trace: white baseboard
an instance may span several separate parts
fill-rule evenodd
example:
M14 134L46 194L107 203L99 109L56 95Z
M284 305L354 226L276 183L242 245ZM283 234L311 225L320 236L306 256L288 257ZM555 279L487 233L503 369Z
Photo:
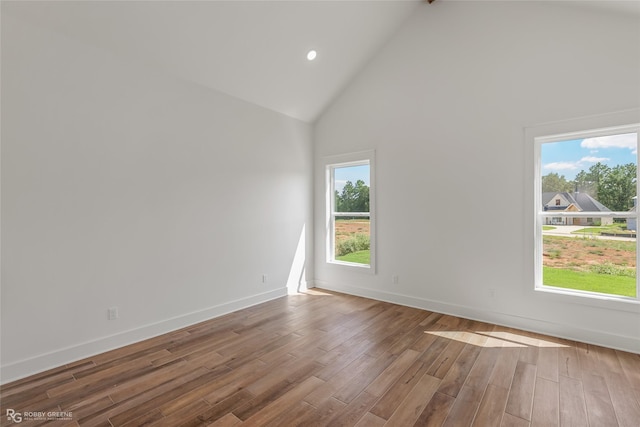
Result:
M82 343L1 366L0 371L0 384L4 384L50 369L57 367L101 353L173 331L245 308L287 295L287 288L282 288L232 301L150 324L126 331Z
M320 288L334 291L426 310L494 324L552 336L611 348L634 353L640 353L640 337L618 335L607 332L581 328L571 325L563 324L532 318L448 303L416 297L376 290L362 288L349 285L330 283L315 280L314 285Z

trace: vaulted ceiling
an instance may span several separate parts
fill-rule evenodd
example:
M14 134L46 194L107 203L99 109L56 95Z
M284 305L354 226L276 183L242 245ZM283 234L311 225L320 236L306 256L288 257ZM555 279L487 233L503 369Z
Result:
M286 1L182 1L2 1L2 12L67 35L132 60L162 68L177 76L207 87L311 123L386 41L418 7L436 8L451 0L438 0L431 5L421 0L356 1L314 1L308 0ZM586 5L623 13L638 13L639 2L613 2L603 0ZM307 51L317 50L317 58L311 62L306 59Z
M182 1L28 2L2 2L2 12L11 14L134 60L161 67L180 77L213 89L305 121L313 121L324 108L413 11L422 5L420 0L406 1ZM307 61L307 52L312 49L318 51L315 61Z

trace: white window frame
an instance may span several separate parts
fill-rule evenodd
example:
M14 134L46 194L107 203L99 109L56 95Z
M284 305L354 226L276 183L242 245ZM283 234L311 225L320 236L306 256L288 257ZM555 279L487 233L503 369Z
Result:
M375 274L376 270L376 239L375 188L375 150L352 153L326 157L324 162L325 172L325 183L326 195L325 199L326 237L326 255L325 259L327 264L369 273ZM335 220L337 212L335 210L335 187L333 177L333 171L338 168L361 165L369 165L369 213L349 213L350 216L368 216L370 220L370 264L364 264L354 263L337 260L335 258Z
M534 228L534 291L539 292L567 296L577 302L574 298L589 299L590 305L605 306L612 302L616 304L640 304L640 275L636 274L636 298L548 286L543 285L543 242L542 227L547 218L570 217L593 217L593 212L570 212L544 211L542 205L542 182L541 148L543 144L586 138L630 133L634 133L638 135L640 146L640 124L635 124L605 127L589 130L558 133L546 133L541 129L527 129L527 141L533 145L533 192ZM638 218L637 212L612 212L600 215L616 218ZM640 268L640 250L638 250L638 241L636 241L636 269ZM640 179L636 176L637 182L637 192L640 185Z

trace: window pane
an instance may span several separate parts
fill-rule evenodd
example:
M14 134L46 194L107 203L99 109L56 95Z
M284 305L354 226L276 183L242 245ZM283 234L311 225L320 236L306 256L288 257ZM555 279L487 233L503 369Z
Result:
M637 133L632 133L602 137L571 140L541 144L541 169L542 203L545 211L565 211L569 210L589 212L610 211L626 212L634 207L634 199L636 195L637 143Z
M542 216L542 285L608 294L635 297L637 292L636 279L636 218L616 218L604 213L616 212L628 214L636 212L637 194L637 133L615 135L541 144L541 166L542 212L563 215L559 216Z
M543 285L549 286L623 296L636 297L636 246L635 231L623 235L631 237L614 237L602 236L596 231L589 231L586 227L582 228L583 232L572 232L562 226L543 226ZM621 231L625 228L625 223L616 223Z
M339 261L370 265L370 217L362 217L336 216L334 225L335 235L335 259Z
M337 167L333 169L334 187L335 191L334 196L334 212L370 212L369 199L370 173L370 168L368 164L361 165L341 167Z

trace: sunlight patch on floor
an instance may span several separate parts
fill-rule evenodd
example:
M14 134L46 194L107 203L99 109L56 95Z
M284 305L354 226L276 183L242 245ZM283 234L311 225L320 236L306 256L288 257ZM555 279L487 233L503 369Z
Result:
M318 296L332 296L332 294L315 289L307 289L307 290L303 292L298 292L301 294L311 295Z
M425 331L425 333L478 346L483 347L512 347L516 348L533 347L568 347L567 345L521 335L510 332L482 331Z

